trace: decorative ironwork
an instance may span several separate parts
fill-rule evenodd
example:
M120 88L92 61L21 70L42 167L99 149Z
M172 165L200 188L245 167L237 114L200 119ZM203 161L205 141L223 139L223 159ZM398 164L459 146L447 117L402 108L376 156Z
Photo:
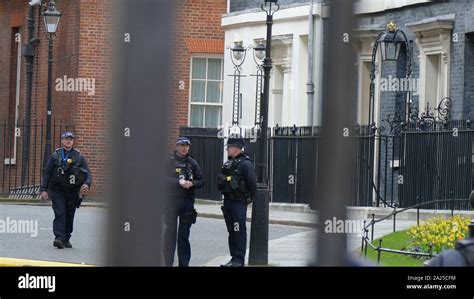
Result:
M452 102L449 97L444 97L440 102L436 108L432 107L428 101L422 112L419 112L418 108L414 108L410 116L410 129L421 130L426 130L441 129L446 128L450 115L450 107Z
M244 63L246 56L247 52L246 48L242 47L242 42L236 40L234 48L228 46L227 48L230 53L231 60L234 66L234 75L228 75L234 77L233 81L234 85L233 94L232 117L232 125L239 125L239 117L241 97L240 88L240 81L241 77L245 77L245 75L241 75L242 68L242 64Z
M382 125L375 128L375 129L379 135L385 134L383 135L399 136L402 131L406 131L421 130L425 131L436 130L441 130L447 127L450 116L450 109L452 102L449 97L445 97L440 102L438 106L434 109L428 102L423 111L419 111L418 103L411 103L408 107L408 120L405 120L400 112L396 112L393 114L388 114L386 118L381 121L387 124L387 128ZM466 123L470 124L470 114Z

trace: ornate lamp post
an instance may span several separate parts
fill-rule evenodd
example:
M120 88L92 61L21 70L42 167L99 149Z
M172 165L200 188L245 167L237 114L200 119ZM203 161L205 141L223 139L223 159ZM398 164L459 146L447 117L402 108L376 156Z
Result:
M280 7L277 0L261 0L261 9L267 14L266 23L267 29L265 55L262 65L264 72L263 98L260 104L259 115L260 120L256 120L260 123L261 128L259 141L259 152L257 164L258 190L252 209L252 218L250 242L249 253L249 264L256 265L268 265L268 246L269 210L270 192L268 182L268 109L270 85L270 73L272 66L271 52L272 42L272 33L273 17L274 13L278 11ZM261 52L263 49L261 46L255 54L264 57Z
M247 49L243 47L243 42L238 39L234 41L234 47L230 48L229 46L230 52L231 60L234 66L234 75L230 75L234 77L233 103L232 110L232 127L239 126L240 98L240 80L242 76L241 73L242 69L242 65L246 59Z
M375 71L376 57L379 46L380 48L382 61L398 61L402 45L405 46L407 58L406 77L407 78L411 77L412 69L411 58L409 48L409 41L403 30L397 29L396 24L392 21L387 24L387 29L379 33L378 37L374 43L371 62L370 85L369 114L369 125L375 127L374 110ZM408 90L407 99L405 105L405 115L406 113L405 121L408 121L409 117L409 109L411 101L411 92Z
M56 37L56 33L60 19L62 14L56 10L54 0L50 0L48 9L43 12L42 14L44 21L47 37L49 42L48 45L48 78L47 101L47 107L46 130L46 136L45 149L43 161L43 167L45 167L48 160L51 155L51 127L52 105L52 73L53 51L53 41Z

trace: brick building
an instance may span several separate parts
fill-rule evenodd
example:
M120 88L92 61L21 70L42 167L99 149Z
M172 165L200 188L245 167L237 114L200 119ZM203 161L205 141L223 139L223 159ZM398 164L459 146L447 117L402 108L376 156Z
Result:
M60 132L66 129L66 123L77 135L75 146L88 158L94 178L91 196L99 194L105 183L103 155L106 147L107 113L110 102L111 72L111 59L110 28L113 28L111 15L112 1L102 1L83 0L79 1L56 1L56 8L62 15L53 47L52 96L53 148L60 147ZM2 131L0 141L0 194L8 194L12 188L23 186L34 186L39 184L43 150L47 100L48 42L45 33L45 26L38 6L34 8L35 27L33 36L38 39L33 66L32 94L31 99L31 119L29 149L29 161L26 175L22 172L24 142L23 135L25 128L26 84L26 62L21 52L21 47L27 43L28 29L28 2L21 0L1 0L0 5L0 70L0 123ZM88 90L77 88L72 91L62 91L56 79L66 80L78 78L93 80Z
M172 66L174 70L171 93L172 99L172 107L170 124L170 147L174 147L174 143L180 127L210 127L217 128L222 122L222 100L223 80L224 32L221 26L221 16L227 12L227 0L185 0L179 2L176 11L176 32L175 61Z
M53 47L52 96L53 148L60 147L60 132L65 130L67 125L77 134L75 145L88 158L93 176L93 185L91 197L99 199L106 183L106 158L108 134L108 113L111 103L112 45L111 40L114 18L113 1L76 0L72 1L56 0L56 8L62 15ZM28 23L28 5L26 0L0 1L0 117L0 194L6 195L13 189L22 186L37 186L40 181L45 138L46 108L47 99L48 43L41 14L48 1L43 1L43 7L34 7L35 36L38 40L33 67L30 137L28 155L23 155L26 143L24 139L26 95L26 59L22 56L21 47L27 43ZM169 145L171 149L181 127L191 126L204 127L217 127L221 123L224 40L224 34L220 24L222 15L227 12L227 0L183 0L178 2L175 12L176 28L174 49L175 59L173 63ZM90 89L86 90L62 91L68 80L88 80Z

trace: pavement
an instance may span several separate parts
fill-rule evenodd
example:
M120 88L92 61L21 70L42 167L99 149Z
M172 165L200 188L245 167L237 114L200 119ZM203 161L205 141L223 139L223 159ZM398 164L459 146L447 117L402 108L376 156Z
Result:
M317 226L318 214L306 205L302 204L287 204L271 203L269 211L269 220L270 224L306 228L302 231L274 239L269 240L269 266L306 266L315 264L317 232ZM199 216L204 218L223 219L220 202L201 200L196 200L195 206ZM370 221L369 217L374 210L370 208L348 208L348 219L356 220L359 227L363 220ZM393 232L393 220L388 219L375 224L374 239L384 236ZM361 238L360 231L354 231L347 234L347 252L352 253L357 252L361 245ZM396 231L407 229L411 226L416 224L416 219L399 217L396 222ZM221 255L199 266L217 266L228 261L229 255ZM26 205L35 205L46 206L51 203L17 201L13 202L0 201L1 204ZM82 207L91 207L106 208L108 204L101 202L87 202L83 202ZM377 208L376 215L376 219L390 213L390 209L384 209ZM251 205L248 210L247 220L251 222ZM248 259L248 249L247 251L247 261Z
M268 262L269 266L294 267L307 266L314 265L316 261L317 222L318 218L317 212L304 205L283 204L274 204L270 204L269 219L270 224L276 224L298 226L310 228L310 230L294 234L269 241L269 245ZM197 201L195 207L201 217L223 218L220 209L220 204L217 202L203 201ZM376 223L374 229L374 239L380 238L393 232L393 220L388 219L383 221ZM361 237L360 230L347 234L347 250L348 254L357 253L361 246ZM365 210L365 213L361 213L359 208L353 211L351 207L348 212L348 218L352 220L357 220L357 223L363 224L363 220L370 221L371 209ZM395 231L405 230L416 224L416 220L397 220L396 223ZM229 256L220 256L201 266L218 266L229 261ZM251 208L248 208L247 220L251 222ZM249 250L247 250L246 261L248 263ZM371 230L368 235L371 237ZM382 214L380 210L378 214Z

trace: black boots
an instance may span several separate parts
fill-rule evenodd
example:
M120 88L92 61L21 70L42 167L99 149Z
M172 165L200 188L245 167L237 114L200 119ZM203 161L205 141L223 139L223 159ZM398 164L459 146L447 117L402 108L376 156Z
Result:
M58 239L55 239L53 243L53 246L58 248L59 249L63 249L67 246L65 244L62 240Z

